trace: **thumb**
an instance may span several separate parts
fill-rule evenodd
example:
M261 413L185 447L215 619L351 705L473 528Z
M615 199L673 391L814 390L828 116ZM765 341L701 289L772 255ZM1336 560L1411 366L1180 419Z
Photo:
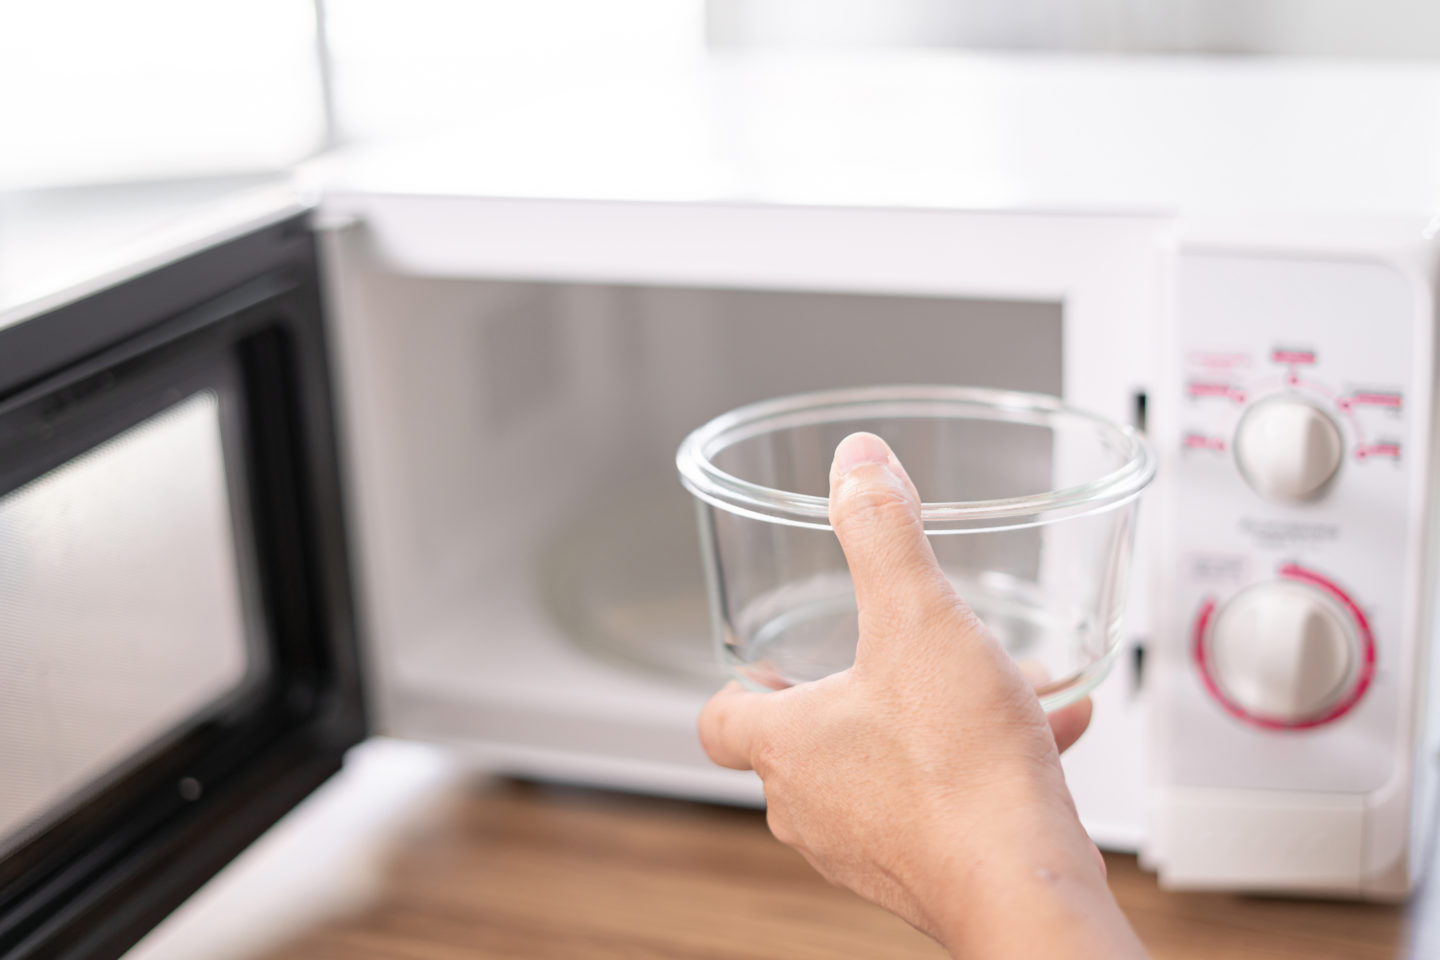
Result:
M959 602L940 569L921 522L919 494L896 457L879 437L868 433L855 433L845 438L836 449L830 475L829 517L848 563L862 620L877 620L891 624L913 620L943 607L951 609Z

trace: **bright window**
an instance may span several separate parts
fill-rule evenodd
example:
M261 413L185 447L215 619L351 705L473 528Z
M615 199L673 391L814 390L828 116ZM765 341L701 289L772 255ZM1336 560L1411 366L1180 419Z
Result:
M314 152L324 142L324 115L318 69L314 7L308 0L17 0L0 4L0 189L234 174L280 169Z

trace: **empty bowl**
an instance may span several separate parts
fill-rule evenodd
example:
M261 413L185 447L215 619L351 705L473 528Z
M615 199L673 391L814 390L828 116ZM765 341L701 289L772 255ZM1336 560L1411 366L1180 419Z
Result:
M716 640L726 669L751 689L776 689L821 678L853 664L858 633L855 595L843 553L828 520L828 471L836 444L851 432L868 431L886 440L922 495L922 524L944 573L1011 656L1045 679L1036 688L1043 707L1051 711L1082 697L1104 677L1118 649L1139 496L1155 474L1155 456L1137 431L1045 395L953 386L893 386L815 392L751 404L718 417L687 436L676 456L682 481L695 498Z

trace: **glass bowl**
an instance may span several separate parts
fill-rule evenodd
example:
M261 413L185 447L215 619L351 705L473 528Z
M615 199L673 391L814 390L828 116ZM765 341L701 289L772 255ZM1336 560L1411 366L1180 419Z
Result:
M755 403L717 417L688 436L676 455L682 482L695 497L715 635L723 665L751 689L777 689L827 676L853 664L858 631L855 598L845 559L828 520L828 471L835 447L848 433L874 432L890 445L921 493L923 525L944 573L1014 659L1045 679L1036 689L1044 708L1051 711L1084 696L1106 675L1119 645L1139 495L1155 475L1155 454L1137 431L1044 395L954 386L886 386L810 393Z

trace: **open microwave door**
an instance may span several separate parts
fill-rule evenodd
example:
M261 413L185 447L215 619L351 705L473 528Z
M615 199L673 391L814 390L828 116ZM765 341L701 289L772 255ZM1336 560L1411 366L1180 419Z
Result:
M333 771L366 730L316 251L305 216L292 212L44 312L11 316L0 330L0 957L105 958L118 956Z

